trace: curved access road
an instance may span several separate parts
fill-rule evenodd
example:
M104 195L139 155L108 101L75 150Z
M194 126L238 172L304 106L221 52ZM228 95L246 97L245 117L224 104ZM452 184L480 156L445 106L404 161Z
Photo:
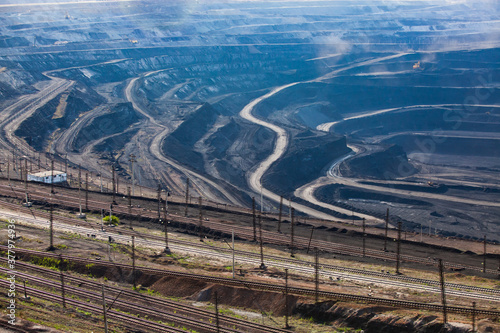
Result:
M262 184L262 178L264 174L270 167L276 161L285 153L289 143L289 136L285 129L278 126L259 119L252 115L252 111L259 103L283 90L301 83L298 82L279 87L264 95L254 100L244 107L240 113L241 117L254 123L270 129L275 132L277 136L273 152L252 171L248 178L248 182L251 189L256 192L262 192L263 196L274 201L279 202L280 196L263 187ZM297 210L320 219L333 220L339 220L328 214L298 203L291 203L292 207ZM320 206L336 211L342 212L338 208L315 200L309 201L314 204L320 203ZM370 216L366 216L370 219L374 218Z
M397 189L363 183L364 179L342 177L339 170L339 164L349 158L353 157L356 154L351 154L338 163L332 165L327 173L327 177L323 177L315 181L305 185L301 189L301 193L310 196L310 200L316 201L313 195L315 189L323 185L338 184L379 192L402 195L420 199L424 198L472 205L495 207L500 207L500 203L491 201L479 200L465 198L447 195ZM385 112L389 112L394 109L388 109L379 111L371 112L344 119L357 119ZM318 130L329 131L336 123L343 122L342 121L322 124L317 127ZM380 180L375 182L382 184L408 184L402 181ZM443 106L448 106L451 104L442 104L438 105L426 105L422 107ZM476 183L476 185L483 186L487 184ZM411 106L415 108L420 106Z
M417 109L428 108L451 107L474 107L495 108L499 108L500 106L496 105L462 104L431 104L429 105L413 105L401 107L391 108L372 111L362 113L353 115L337 121L320 124L315 128L318 130L328 132L336 125L343 122L355 119L359 119L381 114L394 112L395 111L402 111L407 110L409 111Z
M333 71L323 76L313 80L292 83L275 88L270 92L260 97L255 99L245 106L240 112L241 117L255 124L271 129L277 136L274 148L272 153L254 169L251 172L248 177L248 182L251 189L257 193L261 192L263 196L274 201L279 202L280 196L263 187L262 184L262 178L264 174L271 166L275 162L284 155L289 143L289 137L287 132L282 128L276 125L257 118L252 115L253 108L264 100L290 87L300 84L312 83L330 79L339 73L356 67L363 66L383 61L400 57L408 53L400 53L383 57L372 59L349 65ZM293 203L292 206L297 210L314 217L329 220L339 220L332 216L301 204ZM312 200L312 194L302 198L316 205L317 199ZM337 207L329 205L332 210L338 211ZM369 215L369 217L372 221L375 218ZM327 205L323 203L321 206Z
M262 184L262 178L265 172L269 169L272 164L282 157L288 146L289 142L289 135L284 129L278 126L259 119L252 115L252 111L259 103L283 90L295 85L300 84L300 82L297 82L279 87L264 95L255 99L245 106L240 113L241 117L256 124L270 129L277 134L275 145L272 153L253 170L248 177L248 182L251 189L257 193L262 192L262 195L274 201L279 202L280 196L263 187ZM320 219L333 220L339 220L330 215L300 204L295 203L291 203L292 207L297 210Z
M367 224L378 224L384 222L383 220L374 217L370 215L359 213L355 213L351 210L335 206L321 201L317 199L314 195L315 191L319 188L327 185L336 183L333 179L327 176L323 176L297 189L294 193L295 196L303 199L316 205L342 214L355 216L359 218L367 220ZM338 169L338 166L344 161L355 155L357 153L353 151L341 157L333 162L329 169L329 173L332 170Z
M168 164L181 172L188 177L198 179L215 189L228 199L231 203L237 206L241 206L243 205L240 201L221 186L217 184L213 181L195 172L190 170L173 160L164 155L161 150L162 142L171 130L171 129L164 125L159 123L158 121L143 109L134 99L133 88L139 77L131 80L125 90L126 99L133 105L134 109L146 117L149 122L156 127L162 128L160 133L156 132L149 148L151 153L158 159ZM213 197L206 192L205 192L206 197ZM155 72L151 72L144 75L147 76ZM203 187L199 186L198 187L203 191ZM219 198L211 198L216 201Z
M364 184L358 183L366 180L353 178L344 178L335 170L332 167L328 173L330 180L329 184L340 184L372 191L403 195L420 199L424 198L465 204L494 207L500 207L500 202L487 201L464 198L440 194L428 193L404 190L368 184ZM387 181L386 184L390 184L393 182Z

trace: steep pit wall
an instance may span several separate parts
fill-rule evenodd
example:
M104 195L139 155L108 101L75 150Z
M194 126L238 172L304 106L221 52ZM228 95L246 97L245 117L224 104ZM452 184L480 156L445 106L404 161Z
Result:
M72 143L72 148L77 151L90 142L110 135L123 132L133 124L137 123L141 118L134 109L131 103L119 103L110 107L110 112L92 119L86 126L79 131Z
M408 158L401 146L396 145L392 145L373 152L368 151L368 153L347 160L340 165L340 172L342 176L350 178L358 178L387 179L385 180L395 179L401 177L407 177L414 174L418 171L408 160Z
M162 148L164 154L178 161L199 171L204 172L204 160L202 154L194 150L194 146L207 132L214 124L220 115L218 111L213 108L210 104L206 103L198 108L197 110L188 116L186 120L163 141Z
M238 118L230 119L228 124L220 128L205 142L210 148L207 153L208 158L212 161L219 174L230 183L245 189L248 187L245 175L257 162L267 157L272 150L274 139L274 133L266 128L260 127Z
M323 175L322 172L332 162L350 151L346 144L346 138L332 134L323 134L312 132L305 132L292 138L287 151L282 158L272 165L268 172L263 176L263 182L266 187L278 193L286 194L292 192L297 188Z
M22 138L36 150L41 151L45 149L53 133L60 129L66 129L83 113L92 109L105 100L102 97L89 88L81 85L77 83L71 90L59 95L38 109L29 117L24 121L21 124L15 132L15 135Z

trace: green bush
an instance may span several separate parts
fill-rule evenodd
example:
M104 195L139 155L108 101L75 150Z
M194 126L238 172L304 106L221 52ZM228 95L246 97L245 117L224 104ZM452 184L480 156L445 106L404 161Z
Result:
M108 215L103 218L104 223L110 225L108 224L118 225L120 221L118 217L113 215L111 215L111 224L110 221L110 216Z

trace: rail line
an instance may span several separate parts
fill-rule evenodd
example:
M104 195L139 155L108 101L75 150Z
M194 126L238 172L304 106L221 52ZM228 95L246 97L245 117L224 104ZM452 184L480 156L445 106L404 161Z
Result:
M179 319L179 315L190 318L197 317L203 320L200 325L202 325L214 318L214 312L210 312L196 307L177 302L148 295L141 294L127 289L110 286L106 286L106 291L117 295L121 295L128 301L133 301L149 307L154 306L160 312L172 316L168 319L179 325L192 325L192 322L185 322L186 318ZM271 333L286 333L291 331L260 324L245 320L232 318L224 315L219 314L219 322L222 327L230 328L230 330L225 329L221 332L236 332L236 326L245 331ZM22 267L30 271L36 271L44 276L56 279L60 279L60 273L52 270L25 263L17 262L15 267ZM64 277L65 281L70 281L81 286L85 286L93 291L99 292L101 289L101 284L90 280L65 274ZM61 283L43 279L39 277L24 273L16 272L16 275L28 279L32 282L40 282L45 285L50 282L49 287L59 287ZM125 309L127 304L123 300L118 303L115 300L113 304L122 305ZM213 331L213 325L205 327ZM9 271L0 267L0 271ZM197 324L196 328L202 327Z
M312 289L293 287L288 287L288 292L292 294L307 296L315 296L316 292L321 298L334 299L344 301L350 301L391 306L408 309L419 309L433 311L442 311L442 305L396 300L374 297L356 295L325 291L317 291ZM241 287L258 290L263 290L281 292L285 292L285 286L259 282L244 281L240 280L209 276L198 274L176 272L139 266L135 266L135 270L145 273L182 278L201 280L201 281L236 287ZM17 249L17 252L36 256L56 258L71 261L81 262L87 264L91 263L97 265L114 268L118 267L124 270L132 271L133 267L129 265L100 260L86 259L75 257L22 249ZM500 311L480 309L474 309L466 307L448 306L446 308L448 312L462 314L480 314L495 317L500 317ZM0 246L0 249L7 250L7 246Z
M158 307L152 309L151 306L154 305L145 298L143 298L141 303L131 302L133 300L137 302L138 298L127 297L127 300L113 299L111 298L106 300L107 305L113 302L114 307L124 311L138 313L144 316L153 317L163 321L167 321L179 326L184 326L204 332L215 332L216 328L214 324L210 324L199 319L189 318L180 315L167 312L164 308ZM66 284L64 287L65 294L71 294L80 298L85 298L94 302L98 303L103 299L101 294L88 291L90 290L74 287ZM22 278L29 279L30 282L42 287L61 290L61 284L53 281L37 277L29 274L17 273L16 275ZM233 329L220 328L220 332L225 333L240 332ZM214 315L212 313L209 319L213 319Z
M390 286L408 288L437 293L440 292L440 282L432 280L417 278L401 275L386 274L378 272L346 267L335 265L322 264L320 267L322 275L333 277L341 277L345 279ZM448 294L463 297L482 299L498 302L500 302L500 290L452 283L446 283L445 285L448 290ZM201 243L195 245L189 241L175 240L170 240L170 245L175 244L175 251L185 252L207 256L214 256L216 251L218 257L224 256L221 258L229 261L233 250L208 245ZM267 255L266 262L268 265L273 262L275 266L281 268L285 267L291 269L307 274L313 274L312 263L308 261L277 256ZM145 246L150 246L154 245L160 247L164 245L164 237L151 235L147 235L127 230L123 230L118 234L111 228L113 236L115 240L127 243L129 241L128 236L134 235L138 238L136 243L143 242ZM234 254L238 256L237 261L255 265L260 264L260 255L256 253L246 251L236 250ZM93 229L93 224L79 220L75 220L65 217L58 218L72 225L84 223ZM86 227L75 226L75 229L69 229L70 232L87 233L89 229L81 229ZM108 234L103 234L105 239L110 232L108 230ZM48 226L48 221L43 223ZM48 218L47 213L43 214Z
M352 256L363 257L363 252L361 247L335 243L319 240L312 240L312 247L316 247L320 250L335 253ZM219 232L227 233L229 227L235 230L235 234L240 237L249 240L253 239L253 228L241 226L227 222L203 221L203 226ZM155 212L139 209L134 207L130 208L131 214L129 214L129 208L115 205L112 211L123 216L128 216L133 218L138 216L145 217L152 219L157 219L157 215ZM79 199L65 193L64 195L55 194L52 198L52 202L75 209L79 207ZM263 240L268 243L283 245L290 245L290 238L283 234L266 230ZM392 261L396 261L396 254L380 250L370 249L365 249L365 256L378 259ZM412 262L421 264L437 266L436 260L429 258L425 258L406 255L400 255L401 261ZM0 195L22 199L25 197L24 191L17 191L12 187L4 185L0 185ZM200 220L192 218L169 214L169 222L183 223L198 226ZM466 269L474 271L482 271L481 267L451 262L443 262L446 266L458 269ZM88 199L89 209L103 211L109 210L109 203L105 203ZM48 192L34 191L30 191L30 197L44 202L48 202L46 198L51 196ZM309 239L295 235L294 248L308 248ZM487 273L492 274L498 274L498 270L487 269Z
M115 319L120 321L120 324L135 329L147 329L151 331L157 332L180 333L185 333L185 330L157 323L131 315L116 311L111 310L106 313L107 317ZM97 315L102 315L103 311L102 306L93 305L86 302L83 302L70 298L65 299L65 303L76 307L79 309L87 311ZM61 296L47 291L37 289L30 287L26 287L26 291L31 295L50 302L57 303L61 303ZM8 282L4 280L0 280L0 285L4 287L8 287ZM18 285L19 290L24 289L24 286Z

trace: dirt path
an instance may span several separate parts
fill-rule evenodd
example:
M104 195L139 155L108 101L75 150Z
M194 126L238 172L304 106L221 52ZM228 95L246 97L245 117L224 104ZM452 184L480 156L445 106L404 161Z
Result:
M286 130L276 125L257 118L251 114L256 105L282 91L296 85L317 82L330 79L339 73L353 68L370 64L399 57L406 55L406 53L400 53L394 55L373 59L349 65L331 72L325 75L313 80L292 83L275 88L270 92L260 97L255 99L245 106L240 112L241 117L253 123L270 129L276 133L276 139L273 151L265 160L260 163L252 170L248 176L248 183L251 189L257 193L261 192L261 195L276 202L279 202L280 196L263 187L262 182L263 175L268 171L272 164L282 157L288 148L289 141L289 137ZM329 220L339 220L330 215L300 204L292 203L293 208L314 217ZM316 198L312 197L312 191L303 189L296 193L303 195L302 198L314 204L319 202ZM330 208L337 208L324 203L320 206L326 205ZM367 217L374 219L371 215ZM337 209L332 210L337 211Z
M132 89L139 78L135 78L130 81L125 90L127 100L132 103L133 107L147 118L154 126L161 128L161 130L154 133L153 138L149 145L149 150L157 159L166 163L178 170L186 176L196 182L198 186L203 192L206 197L216 201L220 201L220 197L218 193L214 193L208 188L199 183L202 182L217 190L219 192L232 204L239 206L243 205L237 198L232 195L221 186L217 184L213 181L195 172L184 167L175 161L164 155L161 148L163 140L170 133L171 129L159 123L143 109L138 104L134 99ZM146 77L149 73L145 73Z

